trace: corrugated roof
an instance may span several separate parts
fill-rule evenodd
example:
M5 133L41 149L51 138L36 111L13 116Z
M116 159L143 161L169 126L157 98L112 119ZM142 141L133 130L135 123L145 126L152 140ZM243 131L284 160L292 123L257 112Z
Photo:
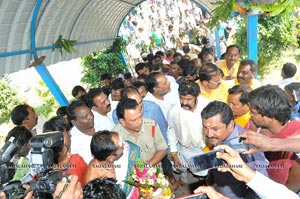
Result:
M2 0L0 3L0 75L15 72L22 69L26 69L33 58L31 52L37 51L38 56L47 56L43 64L50 65L62 61L73 59L103 48L111 44L114 39L117 35L121 22L131 9L143 1L137 0L42 0ZM77 40L76 48L79 53L64 53L61 55L58 51L52 52L53 44L60 34L66 39ZM36 20L34 40L36 49L32 49L31 31L32 19ZM210 1L197 1L209 10L211 10ZM41 1L36 17L33 17L36 6Z

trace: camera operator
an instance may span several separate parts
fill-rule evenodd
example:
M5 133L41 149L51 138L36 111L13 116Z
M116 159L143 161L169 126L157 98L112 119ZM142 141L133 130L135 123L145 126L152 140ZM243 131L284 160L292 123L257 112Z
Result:
M27 127L21 126L17 126L13 128L13 129L9 131L7 136L5 142L7 142L13 137L15 137L15 141L14 141L18 147L18 150L14 156L12 160L16 166L16 171L14 175L12 180L20 180L29 172L30 164L29 159L25 156L27 156L30 150L30 146L29 142L32 136L31 131L26 128Z
M58 131L63 132L64 140L64 142L62 148L57 148L57 150L54 150L54 154L58 154L57 155L54 159L54 163L53 168L55 170L59 170L63 171L62 174L63 176L67 174L73 174L77 176L78 176L78 180L81 184L83 188L84 184L84 175L86 171L87 166L83 159L80 155L76 154L71 154L70 149L71 142L70 135L70 127L68 123L62 118L58 117L53 117L44 124L43 128L43 132Z
M55 191L53 195L53 198L58 199L70 199L68 198L77 199L82 199L83 197L83 190L82 192L80 181L79 183L78 178L76 175L72 175L67 178L63 178L57 185ZM33 193L31 190L26 196L24 199L31 199L33 194ZM6 199L6 196L4 192L0 192L0 199ZM23 185L23 187L27 190L29 190L30 189L29 185Z

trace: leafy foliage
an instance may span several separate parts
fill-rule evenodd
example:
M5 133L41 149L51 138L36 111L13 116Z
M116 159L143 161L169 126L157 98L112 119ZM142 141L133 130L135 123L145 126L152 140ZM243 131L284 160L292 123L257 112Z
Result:
M38 95L42 100L43 104L34 108L37 114L45 118L49 118L55 115L55 112L59 106L56 101L54 97L51 93L49 89L45 84L43 81L39 81L36 87L36 91Z
M127 66L124 66L121 60L119 55L120 51L124 51L126 47L126 41L121 38L122 37L117 37L113 43L113 45L108 47L107 48L100 51L94 52L87 55L83 57L82 58L83 71L84 75L81 81L86 83L93 87L96 87L101 86L100 76L105 73L111 74L113 78L114 77L118 75L118 73L123 73L126 67Z
M55 45L58 49L62 56L63 50L63 49L68 52L70 53L73 52L79 52L73 47L77 41L76 40L72 40L64 39L63 40L62 35L59 35L58 39L56 41L53 45ZM56 48L52 49L52 51L56 50L54 49Z
M268 15L271 16L275 16L281 14L285 15L289 15L291 12L295 11L295 7L299 7L300 5L300 1L294 0L278 0L271 4L255 5L248 4L247 7L249 9L254 10L258 10L262 11Z
M0 98L0 124L1 124L9 120L12 109L16 106L22 103L22 100L18 97L17 92L17 91L12 88L4 79L0 78L0 91L1 89Z
M299 24L299 19L291 17L288 19L283 16L265 17L267 16L259 16L258 23L259 23L258 28L258 59L259 73L262 77L264 74L269 72L268 67L271 63L280 59L284 51L293 46L298 46L297 41L296 34L298 30L296 28L297 19ZM240 25L239 28L234 36L235 43L241 47L241 57L245 58L247 54L246 50L247 48L247 33L246 20L243 20Z
M211 4L216 6L212 11L212 19L209 25L210 25L210 27L218 26L220 21L227 21L225 20L229 19L230 15L236 8L236 4L235 0L219 0L215 2L211 2Z

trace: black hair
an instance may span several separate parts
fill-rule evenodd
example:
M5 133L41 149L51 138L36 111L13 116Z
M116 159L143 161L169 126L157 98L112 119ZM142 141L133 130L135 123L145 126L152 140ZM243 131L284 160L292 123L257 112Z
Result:
M113 80L111 84L111 89L112 89L116 90L125 88L125 85L123 81L121 80L123 79L117 78Z
M67 115L67 106L62 106L58 108L56 112L56 115L60 117L63 117Z
M174 52L176 53L173 55L173 58L178 56L182 57L182 54L178 52Z
M220 73L220 69L213 63L207 62L208 63L204 63L200 68L199 75L199 79L201 82L204 81L209 81L213 78L212 77Z
M252 90L250 86L248 85L236 85L234 86L228 90L229 95L234 94L240 94L239 101L244 105L248 103L249 101L249 94Z
M184 82L180 84L178 89L180 97L181 96L191 95L197 97L198 97L199 93L200 95L200 90L199 86L196 82L192 81L184 81Z
M258 68L257 64L252 60L248 59L245 59L240 62L240 66L245 66L250 65L250 70L253 74L253 72L257 72Z
M289 78L293 77L296 73L297 72L297 68L296 65L295 65L292 63L285 63L283 66L282 70L284 74L285 77L283 78Z
M124 79L128 79L132 78L132 74L129 72L124 74Z
M198 58L201 60L201 64L202 63L206 62L204 60L204 56L209 55L211 55L214 59L215 61L215 54L214 56L213 52L207 50L203 50L198 54Z
M102 81L107 79L110 80L112 79L111 75L107 73L105 73L101 75L100 80Z
M92 180L85 185L83 189L83 198L86 199L126 199L126 195L122 190L118 184L116 184L116 180L111 178L107 178L101 179L97 178L93 180Z
M12 122L16 125L22 125L23 121L28 117L29 113L27 109L31 107L30 106L26 104L20 104L22 105L18 105L12 110L11 117Z
M194 66L190 65L189 65L183 69L182 76L186 76L191 75L192 76L196 74L196 68Z
M90 108L92 108L92 106L96 106L96 103L95 105L93 99L102 93L104 93L102 89L100 88L91 88L87 94L86 96L87 102L87 106Z
M183 46L182 49L185 54L189 53L190 51L190 50L189 46Z
M146 77L145 81L146 87L147 85L146 89L151 93L155 92L154 91L154 87L157 87L158 85L158 83L156 79L159 76L163 74L160 72L153 72L151 73Z
M238 50L239 55L240 53L240 47L238 45L234 44L233 45L229 45L226 50L225 54L227 54L230 48L237 48Z
M192 62L189 60L185 59L181 59L178 63L179 66L183 71L188 67L192 66L193 68Z
M95 158L100 161L102 161L106 160L109 156L114 154L116 152L117 148L112 139L113 136L118 136L118 133L106 130L102 130L104 131L99 131L94 134L92 138L90 146L91 152L94 157Z
M68 118L71 122L71 120L76 120L77 118L76 114L74 112L75 108L83 106L87 106L86 102L82 100L75 100L73 101L72 101L70 105L67 108L67 114Z
M139 75L138 75L137 79L141 79L145 80L147 76L146 74L141 74ZM133 85L135 83L134 81Z
M300 82L295 82L291 83L285 86L284 89L286 91L290 93L291 94L293 94L293 90L294 91L300 90Z
M155 54L155 55L164 56L164 52L160 51L157 51Z
M137 63L135 67L135 71L138 75L139 74L138 71L141 70L146 67L149 68L145 63L138 63L138 65Z
M212 101L214 102L211 102L202 110L201 115L202 119L208 119L217 115L218 114L222 115L221 116L221 122L227 125L229 125L232 120L234 119L233 112L230 107L226 103L219 101Z
M117 106L116 111L118 118L119 119L124 119L125 113L125 109L129 109L132 110L136 109L136 108L138 105L136 101L136 100L128 98L124 98L120 100Z
M63 132L65 129L67 132L71 130L69 123L68 123L62 118L58 116L54 116L56 117L53 117L44 123L43 127L43 131L44 133L54 131L58 131Z
M272 85L266 85L258 88L249 93L249 97L250 105L250 109L254 109L260 114L267 117L276 119L277 120L283 125L287 123L289 121L292 107L291 103L288 97L284 91L280 88L278 86Z
M104 91L102 92L105 93L108 97L109 95L111 91L111 90L110 86L103 86L100 88Z
M76 97L80 91L86 91L82 86L78 85L76 86L72 89L72 93L71 91L73 97Z
M146 88L146 86L145 82L139 81L137 81L135 82L131 85L137 88L137 89L143 86Z

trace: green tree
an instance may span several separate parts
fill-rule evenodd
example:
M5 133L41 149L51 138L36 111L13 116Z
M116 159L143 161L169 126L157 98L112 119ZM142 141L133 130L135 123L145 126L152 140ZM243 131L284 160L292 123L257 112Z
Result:
M299 19L292 17L286 18L286 16L277 16L271 17L263 16L259 16L258 21L258 59L259 73L262 77L269 72L269 66L274 62L279 60L284 52L289 48L298 46L296 35L298 30L296 28L296 24ZM243 58L247 57L247 38L247 33L246 20L244 19L241 23L238 30L233 37L234 42L241 47L241 57Z
M36 91L38 95L41 99L42 103L40 106L35 107L35 112L36 110L37 115L41 116L45 118L49 118L55 116L55 112L59 106L54 97L51 93L49 89L45 84L44 82L40 80L36 86Z
M11 112L14 107L24 102L18 97L17 92L17 91L8 84L4 79L0 78L0 91L1 89L0 98L0 124L1 124L8 121L10 117Z
M84 75L81 80L83 82L93 87L96 87L101 86L100 76L105 73L109 73L113 77L117 76L118 73L122 73L125 71L126 67L122 62L119 54L120 52L125 50L127 44L126 43L121 37L117 37L113 43L113 45L108 47L105 49L95 52L89 54L83 57L82 58L83 71Z

